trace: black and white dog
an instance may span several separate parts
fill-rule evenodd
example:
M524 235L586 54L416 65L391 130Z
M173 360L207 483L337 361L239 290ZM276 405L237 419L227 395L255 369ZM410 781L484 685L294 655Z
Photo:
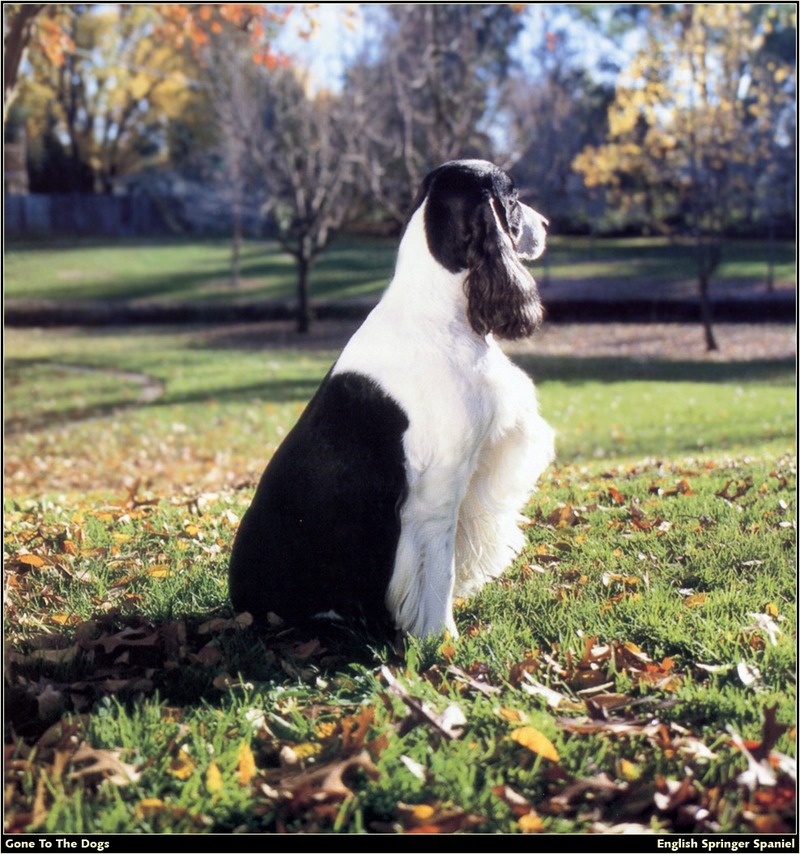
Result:
M517 515L553 455L553 431L539 415L533 382L502 353L495 339L515 339L530 335L542 321L537 285L520 260L537 258L544 251L546 219L520 203L510 175L486 161L464 160L446 163L425 178L400 244L395 275L379 304L355 333L297 423L268 464L235 539L229 577L232 605L264 621L270 611L292 624L318 617L362 620L373 627L393 626L417 636L448 630L454 636L453 600L470 594L503 572L525 544Z

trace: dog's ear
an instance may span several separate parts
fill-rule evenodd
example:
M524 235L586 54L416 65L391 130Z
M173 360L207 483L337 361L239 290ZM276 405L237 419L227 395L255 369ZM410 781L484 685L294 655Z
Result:
M506 211L500 201L491 193L473 211L467 257L467 274L464 285L467 302L468 319L474 331L481 335L491 334L504 339L516 339L530 336L539 326L543 318L543 311L534 279L520 261L510 237Z

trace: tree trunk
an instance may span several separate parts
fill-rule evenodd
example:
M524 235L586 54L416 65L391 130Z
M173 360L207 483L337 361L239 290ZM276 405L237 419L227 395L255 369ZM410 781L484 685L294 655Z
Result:
M711 306L709 296L709 277L705 272L701 272L699 282L700 309L706 344L707 351L715 351L719 349L714 335Z
M242 237L242 219L240 206L237 199L233 205L233 221L230 269L230 283L231 287L237 287L240 283L240 261Z
M721 259L722 249L718 242L712 239L705 241L702 235L698 235L696 246L696 258L698 274L698 287L701 318L704 330L707 351L717 351L718 347L713 330L712 310L709 296L711 275L717 267Z
M310 331L311 315L309 296L309 276L311 264L310 260L301 254L297 258L298 271L297 286L298 303L297 310L297 333L306 334Z
M768 263L766 287L767 292L770 293L774 291L774 274L776 246L774 220L771 209L769 216L768 241Z

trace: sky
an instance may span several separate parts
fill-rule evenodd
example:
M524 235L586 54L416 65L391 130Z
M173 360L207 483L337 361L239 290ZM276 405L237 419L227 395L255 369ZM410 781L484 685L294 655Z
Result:
M318 5L314 13L319 28L311 39L303 39L297 34L306 24L299 12L281 32L276 46L310 70L312 87L338 89L346 66L376 35L368 21L369 12L365 15L365 6L378 7L386 4L331 4ZM511 52L524 69L527 59L545 43L547 32L565 31L568 35L568 42L580 57L581 63L595 70L601 69L605 61L622 65L635 49L637 33L629 33L624 42L616 43L600 35L588 25L577 21L565 11L563 4L530 4L524 12L525 28ZM609 14L613 14L613 4L599 4Z

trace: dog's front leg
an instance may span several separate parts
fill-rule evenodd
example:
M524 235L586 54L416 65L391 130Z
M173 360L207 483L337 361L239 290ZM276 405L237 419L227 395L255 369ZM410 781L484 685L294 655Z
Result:
M434 473L427 472L410 484L409 493L401 512L401 530L394 570L387 593L387 605L399 629L419 637L447 630L454 637L458 635L453 616L454 559L456 531L461 491L457 484L463 481L463 472L440 470Z

